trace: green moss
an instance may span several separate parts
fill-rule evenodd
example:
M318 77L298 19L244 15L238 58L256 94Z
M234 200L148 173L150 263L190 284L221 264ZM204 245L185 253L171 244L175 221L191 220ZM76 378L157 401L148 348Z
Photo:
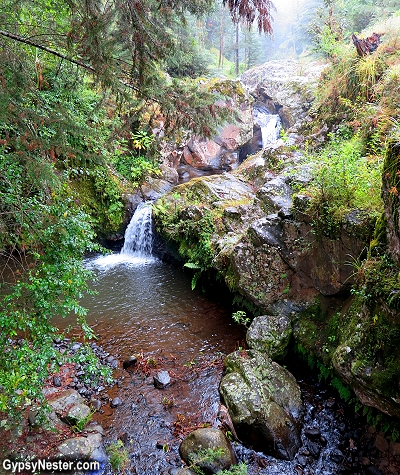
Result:
M370 243L370 247L369 250L370 254L374 252L381 250L386 249L387 245L387 218L385 213L382 213L380 217L376 220L373 238Z
M380 301L392 309L400 309L400 274L398 266L386 255L375 257L366 260L358 271L357 278L357 282L352 292L363 299L367 305L374 305L376 301Z
M399 216L400 200L399 196L400 188L400 145L398 140L393 140L388 145L386 149L385 159L383 167L383 196L385 203L386 213L390 215L390 220L394 227L394 231L397 235L399 232Z
M112 175L106 167L99 167L93 171L91 175L75 178L70 180L70 185L76 196L76 200L94 220L96 231L99 235L120 231L124 220L124 205L122 199L123 188L116 177Z

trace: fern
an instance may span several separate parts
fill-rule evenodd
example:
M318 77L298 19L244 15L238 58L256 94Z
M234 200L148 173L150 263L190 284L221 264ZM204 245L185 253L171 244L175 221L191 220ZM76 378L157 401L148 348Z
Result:
M201 269L201 265L200 267L197 263L190 262L188 262L184 264L184 267L191 269Z
M336 377L334 377L331 382L331 385L338 391L340 396L345 402L349 401L352 395L352 393L350 389L346 386Z

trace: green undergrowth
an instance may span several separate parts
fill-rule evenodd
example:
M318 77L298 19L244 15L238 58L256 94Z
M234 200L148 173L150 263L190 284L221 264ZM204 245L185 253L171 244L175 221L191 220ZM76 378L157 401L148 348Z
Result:
M115 232L120 230L124 219L125 209L122 197L124 189L119 179L105 166L98 166L91 170L86 170L80 174L71 174L70 185L75 194L80 206L93 218L94 227L99 235Z
M307 155L312 168L313 179L309 185L298 191L303 194L309 195L312 199L306 212L312 219L313 233L322 234L334 239L338 237L349 216L354 210L358 210L358 219L368 222L374 221L382 213L383 207L381 196L382 170L383 158L379 155L371 155L366 152L364 140L358 133L354 134L346 129L329 134L329 140L323 149L316 153Z
M300 192L312 196L309 213L312 217L315 234L323 233L329 237L337 238L348 213L356 209L366 213L373 218L379 217L383 209L381 194L382 172L390 175L388 182L392 201L397 204L397 192L398 176L393 176L398 170L397 165L388 167L387 146L392 138L398 143L399 132L400 104L398 100L400 72L400 45L399 40L400 18L393 18L373 31L373 24L368 31L362 32L357 36L364 38L368 36L374 31L385 31L381 43L375 52L362 57L358 56L355 47L347 41L340 41L340 35L328 39L332 44L331 64L323 70L311 112L313 119L306 127L311 136L306 146L307 156L313 167L313 182Z

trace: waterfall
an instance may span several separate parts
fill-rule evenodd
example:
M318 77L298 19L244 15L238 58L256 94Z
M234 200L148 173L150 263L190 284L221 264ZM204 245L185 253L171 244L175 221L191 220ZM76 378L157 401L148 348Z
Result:
M153 237L152 224L152 210L151 203L140 203L137 208L125 232L125 243L119 254L112 253L92 259L88 259L85 264L87 268L107 271L122 264L136 267L156 263L158 262L157 258L152 256Z
M272 114L264 107L255 107L253 111L254 123L261 128L262 140L262 146L263 148L275 143L279 139L281 127L281 122L279 114Z
M151 204L140 203L137 208L125 232L125 242L121 252L122 255L128 255L133 257L146 258L151 257L153 240L152 225L152 209Z

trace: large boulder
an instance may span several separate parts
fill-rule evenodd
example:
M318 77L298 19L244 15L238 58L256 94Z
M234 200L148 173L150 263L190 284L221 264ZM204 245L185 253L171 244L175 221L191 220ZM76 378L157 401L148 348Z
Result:
M79 424L88 419L91 413L90 408L86 405L84 400L76 390L69 389L48 400L50 406L61 420L71 425Z
M273 360L277 360L281 359L286 355L288 346L292 333L292 326L289 318L285 316L277 315L272 316L268 315L264 315L255 318L248 329L246 337L246 341L249 348L265 353Z
M400 418L400 324L397 310L391 310L382 302L370 307L357 297L341 316L340 323L340 341L332 356L332 365L342 381L354 390L355 394L364 405L373 407L392 417Z
M185 462L190 466L194 465L209 474L215 474L222 470L228 469L238 461L230 443L223 432L214 428L202 428L194 431L187 436L182 442L179 448L180 455ZM208 456L203 452L208 450ZM215 456L212 453L214 450Z
M259 450L281 459L292 460L301 445L300 428L304 410L301 398L300 389L294 377L285 369L273 361L266 355L254 350L249 350L245 352L236 352L229 355L225 360L226 374L223 378L220 385L220 392L225 402L237 433L241 440L255 449Z

